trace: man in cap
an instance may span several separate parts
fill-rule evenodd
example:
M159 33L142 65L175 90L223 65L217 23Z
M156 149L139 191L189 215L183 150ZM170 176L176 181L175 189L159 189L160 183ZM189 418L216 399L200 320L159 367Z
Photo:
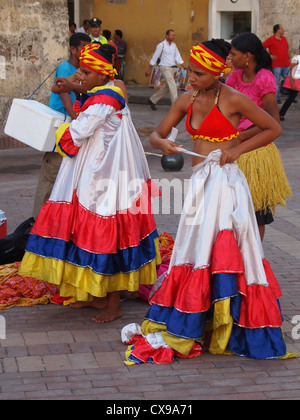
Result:
M90 29L91 35L90 33L91 42L93 42L103 44L107 44L107 39L103 36L100 34L101 30L101 26L102 22L101 20L95 17L90 20Z

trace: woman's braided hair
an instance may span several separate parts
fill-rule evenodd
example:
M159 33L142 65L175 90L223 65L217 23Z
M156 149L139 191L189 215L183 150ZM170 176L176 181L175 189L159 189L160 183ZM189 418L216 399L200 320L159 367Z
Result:
M204 45L212 51L219 55L221 57L225 60L228 55L230 51L231 47L230 43L229 43L223 39L214 39L214 38L209 41L207 41L203 42L203 46Z

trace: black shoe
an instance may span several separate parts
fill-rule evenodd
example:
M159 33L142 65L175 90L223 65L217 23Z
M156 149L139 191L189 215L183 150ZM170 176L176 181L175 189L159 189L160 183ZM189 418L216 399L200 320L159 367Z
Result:
M280 115L280 121L284 121L285 119L285 117Z
M148 103L150 106L152 110L157 110L157 108L155 104L154 104L149 98Z

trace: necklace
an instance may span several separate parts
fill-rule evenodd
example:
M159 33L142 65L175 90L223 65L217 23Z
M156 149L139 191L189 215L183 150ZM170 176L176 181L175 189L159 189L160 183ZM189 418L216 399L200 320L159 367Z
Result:
M214 95L216 98L220 95L219 94L221 87L221 83L222 82L218 81L211 87L206 89L200 90L195 91L192 96L191 99L191 103L194 103L195 99L197 98L200 93L205 93L207 91L215 89L214 90Z

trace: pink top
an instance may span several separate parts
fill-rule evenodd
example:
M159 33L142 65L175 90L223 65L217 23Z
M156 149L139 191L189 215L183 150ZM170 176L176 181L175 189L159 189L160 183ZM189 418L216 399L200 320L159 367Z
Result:
M271 93L276 94L276 80L271 70L261 69L256 75L252 83L245 83L242 79L243 73L243 69L235 69L230 75L226 81L226 84L234 88L240 92L244 94L254 101L259 107L263 109L263 98L266 94ZM250 127L253 123L245 118L246 117L241 117L238 127L238 131L243 131Z

